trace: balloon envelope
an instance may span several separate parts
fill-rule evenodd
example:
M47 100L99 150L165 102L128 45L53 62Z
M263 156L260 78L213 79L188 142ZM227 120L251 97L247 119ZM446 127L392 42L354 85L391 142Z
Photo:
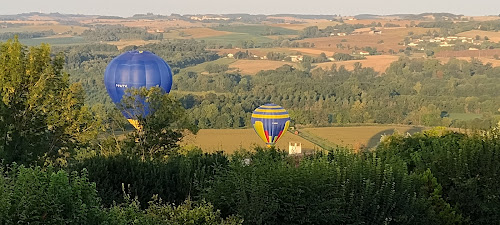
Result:
M135 88L139 89L143 87L148 88L155 87L159 87L167 93L170 91L172 84L172 73L168 65L163 59L148 51L128 51L114 58L108 65L105 71L104 82L108 93L114 103L119 104L125 94L126 89ZM142 101L144 108L143 110L133 109L123 109L122 114L137 128L135 123L138 116L146 117L149 112L147 105Z
M289 126L290 122L290 118L288 112L282 107L278 105L272 104L266 104L261 106L254 110L251 118L251 122L256 132L263 141L268 145L274 145L284 134L287 130Z

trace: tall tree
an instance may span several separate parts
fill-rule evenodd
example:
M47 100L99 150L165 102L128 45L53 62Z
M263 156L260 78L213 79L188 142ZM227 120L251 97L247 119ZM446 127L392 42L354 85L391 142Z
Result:
M84 92L81 85L77 83L70 85L68 80L69 75L63 72L64 57L61 53L52 57L50 46L43 44L41 46L28 48L24 46L16 39L0 44L0 90L1 102L0 110L3 111L0 121L2 128L0 138L0 155L6 162L31 163L37 161L55 162L64 164L71 151L77 148L80 144L85 143L94 138L97 133L99 121L95 119L89 109L84 106Z
M131 89L128 95L123 98L121 108L126 110L128 109L136 112L149 111L149 114L145 116L138 116L138 120L140 129L136 130L128 135L126 142L128 147L124 150L134 155L140 156L143 160L159 158L176 153L179 143L182 139L186 130L195 134L199 130L191 121L181 103L173 97L162 92L160 88L154 88L147 89L145 88L137 89Z

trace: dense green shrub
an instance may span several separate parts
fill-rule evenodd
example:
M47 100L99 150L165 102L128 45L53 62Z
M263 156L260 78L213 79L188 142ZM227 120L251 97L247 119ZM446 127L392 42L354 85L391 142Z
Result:
M80 174L76 171L69 174L62 170L57 171L50 168L44 169L39 167L33 168L26 168L23 166L14 165L6 170L0 168L0 224L99 224L98 222L101 214L99 201L94 184L88 181L87 174L85 170Z
M199 152L191 152L186 155L171 156L165 161L143 161L137 158L129 157L121 155L109 157L96 157L85 160L72 166L72 169L77 171L86 168L89 172L89 179L97 184L98 193L101 198L104 205L109 206L114 202L123 202L122 183L128 188L127 192L129 192L134 196L138 196L140 202L148 202L152 196L156 194L165 201L179 204L190 196L196 197L201 189L205 188L208 180L212 178L218 169L228 166L228 159L222 153L206 154Z
M421 174L409 175L403 164L391 166L378 159L367 160L357 155L340 150L330 154L304 159L298 164L279 151L258 149L256 153L243 156L235 156L226 171L221 172L208 190L203 195L226 215L237 214L242 216L247 224L409 224L430 224L459 223L461 219L440 197L439 186L430 172Z
M495 134L487 136L474 135L470 136L465 134L445 132L441 134L434 132L427 132L409 137L405 137L396 135L388 137L377 149L377 155L387 162L403 161L407 166L410 173L418 173L430 169L442 187L443 198L452 205L456 205L462 214L474 224L487 224L498 223L500 219L500 182L498 178L500 173L500 140Z
M140 209L140 202L136 199L131 200L128 194L125 198L125 203L111 207L112 208L106 210L106 217L102 222L112 225L131 224L142 224L146 225L153 224L178 225L184 224L195 225L195 224L212 225L219 224L234 225L242 223L242 219L235 216L231 216L226 219L221 218L220 211L214 209L212 205L203 201L200 203L194 203L189 200L178 206L167 204L168 205L162 204L161 199L158 200L156 195L153 200L149 202L149 207L144 211Z

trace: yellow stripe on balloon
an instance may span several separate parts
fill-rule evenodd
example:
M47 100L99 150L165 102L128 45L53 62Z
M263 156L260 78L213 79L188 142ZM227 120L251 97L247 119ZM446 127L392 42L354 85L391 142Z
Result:
M255 130L258 135L263 141L267 143L267 141L264 129L263 124L261 121L256 121L254 125L253 125Z
M260 106L259 108L268 109L280 109L283 107L279 106L268 106L262 105L264 106Z
M288 112L284 109L260 109L258 108L254 111L257 112L266 112L273 113Z
M134 126L137 130L141 130L142 128L140 125L138 120L130 119L128 119L128 122Z
M290 124L290 121L286 121L284 129L282 132L282 135L276 139L278 140L274 141L276 142L281 139L281 136L282 138L285 134L285 131L286 133L288 129Z
M289 114L279 115L266 115L256 114L252 114L252 118L267 119L282 119L289 118Z

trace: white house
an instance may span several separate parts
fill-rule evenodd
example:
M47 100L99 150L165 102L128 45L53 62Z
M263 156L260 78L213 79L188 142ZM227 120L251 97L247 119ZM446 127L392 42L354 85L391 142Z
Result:
M301 143L299 142L289 142L289 155L297 154L301 154L302 153L301 150Z

